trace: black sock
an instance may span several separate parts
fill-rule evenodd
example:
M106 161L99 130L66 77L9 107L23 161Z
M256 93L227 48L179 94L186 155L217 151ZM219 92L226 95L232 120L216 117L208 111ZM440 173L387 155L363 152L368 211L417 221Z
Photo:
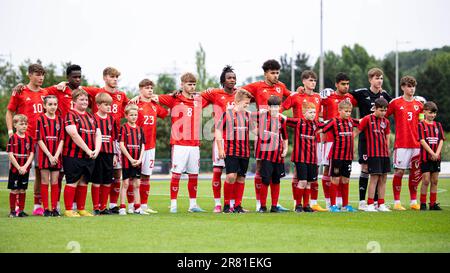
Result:
M359 178L359 193L360 201L365 200L367 189L369 178L369 174L364 172L361 172L361 174Z

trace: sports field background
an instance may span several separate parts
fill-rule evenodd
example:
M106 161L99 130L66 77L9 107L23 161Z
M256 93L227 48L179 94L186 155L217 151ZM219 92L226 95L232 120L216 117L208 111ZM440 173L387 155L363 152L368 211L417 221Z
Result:
M358 212L354 213L294 213L264 214L254 213L255 205L253 179L247 179L243 205L252 212L245 214L216 214L211 212L214 206L210 180L199 180L198 204L208 213L187 213L188 205L187 180L181 180L178 204L178 214L169 214L169 180L152 181L149 203L152 208L160 212L155 215L141 215L85 217L81 218L48 218L32 216L25 218L8 218L9 208L9 191L6 183L0 183L0 232L2 236L0 243L0 252L109 252L257 252L261 253L274 252L296 253L325 252L450 252L450 179L441 179L439 183L438 199L444 211L411 211L383 213ZM282 180L280 201L283 206L292 209L293 205L290 180ZM351 180L350 197L351 205L357 208L358 192L358 180ZM27 192L26 212L31 214L33 203L33 184L31 183ZM402 190L403 205L408 208L409 200L407 181L404 179ZM392 201L392 180L388 179L386 200L389 205ZM88 193L87 209L92 209L91 197ZM321 186L319 199L324 206Z

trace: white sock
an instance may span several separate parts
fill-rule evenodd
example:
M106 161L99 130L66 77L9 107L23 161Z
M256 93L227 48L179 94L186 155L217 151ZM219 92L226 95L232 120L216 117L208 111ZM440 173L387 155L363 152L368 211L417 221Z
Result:
M72 205L72 208L73 210L77 210L77 203L74 202Z
M232 199L230 201L230 208L234 208L235 201L236 200Z
M342 204L342 197L336 197L336 205L341 206Z
M312 206L317 205L317 200L315 200L311 199L310 202L311 207Z
M325 198L326 204L329 205L331 204L331 202L330 198Z
M41 208L41 205L37 204L34 204L34 210L39 209L37 208Z
M215 203L215 206L221 206L221 199L220 198L216 198L214 199Z
M142 211L143 210L147 210L148 209L148 205L146 204L141 204Z
M410 205L414 205L417 204L417 200L411 200Z
M128 209L134 209L134 203L129 203L128 205Z
M196 198L190 198L189 200L190 204L190 208L197 207L197 205Z
M260 200L256 200L256 206L258 210L261 206L261 204Z
M175 207L176 209L177 205L177 199L171 199L171 207Z
M110 209L114 209L112 208L117 207L117 204L115 203L110 203L109 206Z
M399 204L400 205L401 204L400 200L394 200L394 204Z
M57 209L59 212L60 208L60 202L58 200L57 205Z

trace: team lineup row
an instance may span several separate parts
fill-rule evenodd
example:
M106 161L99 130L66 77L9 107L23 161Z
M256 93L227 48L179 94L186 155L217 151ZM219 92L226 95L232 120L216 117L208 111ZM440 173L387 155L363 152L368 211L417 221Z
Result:
M172 163L170 189L170 212L177 213L177 198L181 173L188 173L189 212L203 212L196 202L200 152L201 114L204 107L212 103L215 122L212 184L215 205L214 212L227 212L243 213L242 200L250 151L250 131L256 135L255 148L257 167L255 178L256 210L260 212L268 211L267 198L269 186L271 190L271 212L287 211L278 202L280 187L280 178L284 176L284 161L288 148L287 127L294 127L294 142L291 160L295 165L292 189L296 212L329 211L355 211L348 201L349 180L355 135L359 133L358 152L362 171L359 179L360 197L359 209L367 211L390 211L384 200L387 174L390 170L389 121L386 117L393 115L396 133L393 160L395 170L393 184L394 210L405 210L400 201L402 178L405 170L409 168L410 209L426 209L427 190L430 184L430 209L441 210L436 200L441 151L444 138L441 124L434 121L438 107L432 102L419 101L415 94L416 80L408 75L400 79L403 96L393 99L382 89L383 72L375 67L368 72L370 87L349 91L350 79L344 72L336 76L336 90L327 89L315 94L317 75L312 71L304 71L301 75L302 87L295 92L289 91L284 84L278 81L280 66L276 60L268 60L263 64L264 80L236 88L236 75L230 66L225 67L220 77L222 88L211 89L198 93L196 89L196 77L189 72L181 76L181 89L169 94L153 95L154 83L146 78L139 83L140 96L129 100L124 92L117 90L119 71L110 67L103 70L105 87L80 87L81 67L73 64L66 69L68 82L45 88L41 87L46 72L39 64L30 65L28 73L30 83L15 88L8 106L6 120L10 138L7 149L11 163L9 179L11 217L26 216L24 209L29 170L34 159L37 180L34 184L34 215L59 216L59 201L63 176L66 181L64 192L65 215L69 217L93 216L86 208L87 182L93 182L91 189L94 215L118 213L124 216L127 212L125 203L128 198L129 212L141 214L157 213L147 206L154 160L157 118L165 118L170 112L172 123L170 142L172 149ZM322 183L327 209L322 208L318 203L318 165L324 165ZM227 171L223 190L224 205L222 209L221 180L223 169ZM358 107L361 120L350 118L353 106ZM259 110L253 114L247 110L252 100ZM287 118L281 112L293 108L293 118ZM419 205L417 201L417 188L423 176ZM49 184L51 187L51 205L48 199ZM121 126L121 120L124 116L127 121Z

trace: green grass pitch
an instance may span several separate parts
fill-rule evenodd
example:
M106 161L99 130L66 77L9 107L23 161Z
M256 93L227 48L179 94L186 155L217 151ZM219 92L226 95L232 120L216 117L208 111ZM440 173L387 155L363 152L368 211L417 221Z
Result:
M8 218L9 206L9 192L6 188L7 183L0 183L0 252L63 252L79 251L83 253L100 252L114 253L119 252L211 252L215 253L246 252L271 253L352 252L363 253L372 251L389 252L450 252L450 179L440 179L438 198L444 211L411 211L383 213L323 213L297 214L293 212L274 214L259 214L254 212L255 206L253 179L247 179L243 205L253 212L245 214L216 214L211 212L214 207L210 180L199 181L198 203L207 213L188 214L187 181L181 180L177 214L169 214L169 181L152 181L149 205L160 212L154 215L105 216L81 218L48 218L31 216L27 218ZM290 181L282 180L280 203L289 208L293 207ZM358 191L357 180L352 180L350 188L350 201L353 206L357 207ZM30 184L27 193L26 213L31 214L33 198L32 193L33 184ZM407 181L404 181L402 192L403 205L408 205L409 199ZM386 199L388 203L392 203L392 183L389 179ZM92 208L89 193L87 207ZM323 200L321 186L319 200Z

